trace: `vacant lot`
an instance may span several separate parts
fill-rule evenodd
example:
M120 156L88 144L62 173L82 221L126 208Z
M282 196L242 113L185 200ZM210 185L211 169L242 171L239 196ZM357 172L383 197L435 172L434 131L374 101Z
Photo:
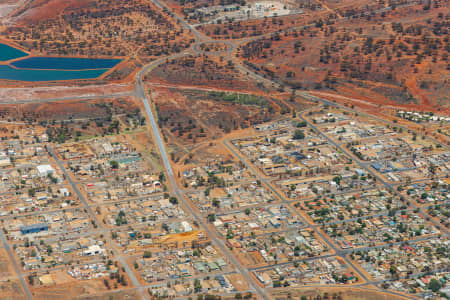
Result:
M407 299L402 297L389 294L368 289L350 288L346 288L342 287L338 288L329 287L325 288L315 287L317 288L307 288L293 289L287 292L278 292L271 294L278 299L291 299L292 296L297 297L305 296L309 298L306 299L318 299L316 297L320 296L324 299L331 299L354 300L396 300Z

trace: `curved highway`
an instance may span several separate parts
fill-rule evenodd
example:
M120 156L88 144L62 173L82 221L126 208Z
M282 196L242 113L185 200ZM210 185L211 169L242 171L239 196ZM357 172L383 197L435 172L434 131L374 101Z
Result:
M191 203L187 201L182 190L178 187L163 140L160 133L154 114L150 106L145 89L143 81L143 77L149 72L168 59L170 59L182 56L184 54L178 54L166 58L160 59L149 64L138 74L137 95L142 99L153 133L156 143L158 147L163 164L167 174L169 183L174 195L176 196L187 210L190 215L194 217L203 230L211 239L214 244L218 247L228 260L245 278L254 291L256 292L261 299L269 300L267 293L258 285L248 269L243 266L234 256L222 240L207 225L204 219Z
M270 299L268 291L260 286L250 272L257 268L247 268L239 262L215 231L211 229L197 209L184 195L183 191L178 187L162 137L143 82L145 75L149 74L157 67L168 60L190 55L204 54L213 55L221 55L226 54L233 62L239 71L247 75L249 79L264 83L273 87L279 87L279 84L251 70L240 61L233 54L239 45L273 34L273 32L260 36L231 41L227 40L215 40L205 35L168 8L165 4L157 0L150 0L157 6L166 11L173 17L187 30L193 34L194 42L188 50L158 59L144 66L137 75L134 95L142 100L165 170L172 193L177 197L190 215L194 217L201 228L211 239L214 245L219 248L226 258L247 281L253 291L257 293L258 298L266 300ZM3 243L26 295L27 299L33 299L32 295L10 248L4 234L0 231L0 239ZM118 97L126 95L133 95L133 93L90 96L84 96L24 101L16 101L11 104L30 102L45 102L66 100L99 98ZM136 287L141 293L142 299L146 299L147 295L129 267L116 249L115 253ZM199 48L202 43L222 43L227 46L227 50L212 52L204 51ZM343 257L348 264L365 280L364 286L376 283L369 280L346 258L347 251L343 251L332 246L338 256ZM393 190L393 186L378 176L363 162L356 160L359 165L370 173L388 188ZM329 143L351 156L346 150L322 133L310 122L301 116L298 117L306 121L311 128L315 129L327 139ZM313 99L325 104L340 106L341 105L310 95L306 92L297 92L300 96ZM92 211L82 195L78 195L89 213L96 221L95 215ZM245 163L238 153L225 143L226 147ZM414 298L395 292L385 291L388 293L412 299ZM49 151L55 158L58 164L64 170L62 165L50 147ZM284 202L290 205L277 191L272 189ZM75 182L70 182L74 189L78 194ZM305 28L312 25L305 25L297 28ZM294 29L290 28L279 32L289 31ZM271 184L262 179L270 188ZM346 106L345 109L353 111ZM66 176L71 181L70 176ZM326 241L326 237L321 237Z

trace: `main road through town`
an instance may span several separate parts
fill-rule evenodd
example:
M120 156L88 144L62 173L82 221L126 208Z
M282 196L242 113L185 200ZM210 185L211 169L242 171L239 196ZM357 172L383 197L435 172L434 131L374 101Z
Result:
M156 142L159 150L162 161L168 177L168 180L173 192L185 207L190 215L194 217L197 222L205 232L211 239L214 244L218 247L225 256L229 262L233 264L236 269L243 275L251 287L258 295L262 299L270 299L264 289L257 284L255 278L251 276L249 270L240 263L234 256L226 245L206 223L204 218L200 215L190 202L185 198L182 190L178 187L163 140L160 133L154 114L150 106L149 101L143 82L143 77L154 68L169 58L168 58L164 58L149 64L138 74L138 82L136 90L137 96L141 98L143 102L153 133ZM184 54L180 54L178 55L174 55L171 59Z
M168 60L195 54L204 54L205 52L199 49L202 42L211 43L222 43L228 46L226 50L207 54L220 55L227 55L241 72L245 73L251 79L273 86L280 86L277 82L270 80L251 70L234 56L233 52L238 46L250 41L273 34L267 33L261 36L241 39L232 42L225 40L215 40L206 36L171 10L159 0L150 0L156 5L167 11L187 30L191 32L195 41L191 47L183 52L156 60L143 67L137 76L137 83L134 92L105 95L79 96L49 99L9 101L13 103L42 102L91 99L96 98L111 98L134 95L142 100L150 123L153 134L159 150L172 192L180 200L182 204L193 217L216 246L220 249L227 259L244 277L249 283L251 290L255 292L260 299L270 299L267 290L258 285L255 278L249 273L254 269L248 269L238 261L215 231L211 229L196 208L184 195L182 190L178 187L163 140L158 127L154 113L151 108L143 81L145 75L150 73L155 68ZM0 239L4 246L16 272L28 300L33 298L25 279L3 232L0 232ZM140 292L143 300L147 298L143 287L139 283L131 269L121 255L118 249L114 248L114 252L124 267L132 282ZM96 219L95 215L86 200L68 174L64 172L70 183L80 198L87 211ZM305 92L296 93L306 98L312 98L325 104L340 105L311 95ZM58 165L65 171L63 164L57 157L51 147L49 151L55 159ZM388 188L393 189L392 185L373 174L378 179ZM361 162L356 162L369 172L373 173L368 166ZM338 255L345 257L346 252L335 249ZM328 139L330 143L345 151L332 140ZM363 276L366 280L366 284L373 283ZM313 124L307 122L311 128L315 128ZM101 231L105 231L97 220ZM401 295L412 300L412 296ZM393 292L391 294L400 296L399 293ZM279 32L289 31L289 29ZM302 28L311 26L307 25Z

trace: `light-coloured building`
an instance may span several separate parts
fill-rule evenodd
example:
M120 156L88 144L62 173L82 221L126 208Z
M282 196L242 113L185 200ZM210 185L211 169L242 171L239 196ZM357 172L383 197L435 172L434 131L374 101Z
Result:
M51 165L47 164L45 165L41 165L37 166L38 175L41 177L45 177L47 176L55 173L55 171Z

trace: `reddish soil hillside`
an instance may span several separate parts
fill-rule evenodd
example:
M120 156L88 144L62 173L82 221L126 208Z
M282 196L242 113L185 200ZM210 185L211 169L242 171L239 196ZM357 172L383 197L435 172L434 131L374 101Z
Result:
M396 103L411 105L417 105L430 110L435 110L439 107L450 107L448 84L448 54L450 47L448 36L449 17L446 13L447 7L443 5L424 8L416 5L399 8L389 13L355 18L329 18L325 20L317 20L314 27L273 34L271 36L253 41L241 47L239 55L253 69L294 88L342 91L346 88L352 90L358 89L367 97L380 100L389 99Z
M10 21L13 24L1 33L5 38L15 41L30 51L49 54L93 56L108 56L149 57L174 52L179 52L190 45L191 39L168 14L155 6L150 2L142 0L104 0L100 1L92 0L39 0L33 2L18 12Z

